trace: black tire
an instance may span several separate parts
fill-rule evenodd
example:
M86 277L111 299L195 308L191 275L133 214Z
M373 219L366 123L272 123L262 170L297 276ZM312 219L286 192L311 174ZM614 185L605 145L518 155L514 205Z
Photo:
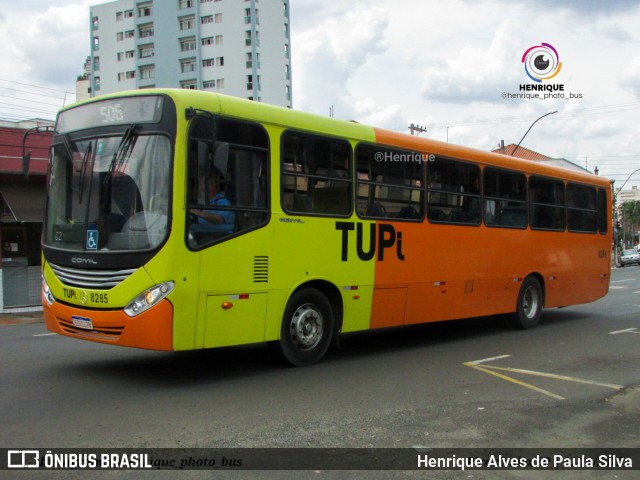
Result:
M523 282L520 289L517 301L517 307L516 312L509 317L510 323L512 327L520 329L529 329L534 328L538 325L543 308L544 302L543 290L539 280L533 276L529 276Z
M288 301L283 317L279 345L281 354L285 361L294 366L304 366L314 364L322 359L330 346L334 332L334 314L330 303L324 294L313 288L304 288L294 293Z

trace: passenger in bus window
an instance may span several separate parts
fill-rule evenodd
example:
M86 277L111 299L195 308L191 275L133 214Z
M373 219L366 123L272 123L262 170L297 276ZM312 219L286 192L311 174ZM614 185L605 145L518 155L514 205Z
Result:
M229 210L207 209L191 209L191 214L197 217L191 227L192 232L203 233L232 233L235 225L235 213ZM208 207L219 206L226 207L231 206L231 202L226 198L223 187L224 177L220 171L216 171L213 176L208 179Z

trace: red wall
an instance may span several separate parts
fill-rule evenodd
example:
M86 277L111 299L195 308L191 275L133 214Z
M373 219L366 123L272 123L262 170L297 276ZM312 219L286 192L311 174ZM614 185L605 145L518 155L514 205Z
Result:
M0 173L7 173L22 174L22 140L26 130L15 128L0 127ZM52 133L39 133L33 132L27 137L26 146L26 152L31 151L30 174L46 174L47 170L49 150L52 137Z

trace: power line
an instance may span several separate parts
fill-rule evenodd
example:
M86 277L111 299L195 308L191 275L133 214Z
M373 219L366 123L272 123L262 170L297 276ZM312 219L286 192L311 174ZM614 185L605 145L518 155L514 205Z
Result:
M42 120L53 121L56 116L53 114L49 114L51 118L44 117L40 117L35 114L31 115L21 114L17 114L5 112L0 111L0 120L12 122L17 122L37 119Z
M43 102L40 100L34 100L23 98L18 98L14 96L2 95L0 93L0 97L4 98L8 98L14 100L24 101L25 102L36 103L40 105L47 105L55 107L58 109L64 106L60 103L56 104L51 103Z
M0 103L0 108L7 108L7 106L9 110L28 111L41 113L52 114L56 114L54 113L58 110L50 111L52 110L45 110L26 106L28 107L25 108L18 105L1 102Z
M74 100L76 96L75 91L71 90L63 90L55 88L10 80L6 79L0 79L0 91L3 90L17 92L24 95L12 95L11 98L21 104L0 102L0 118L9 121L15 121L28 120L33 118L37 115L44 115L51 118L55 116L57 111L65 104ZM56 104L27 97L41 97L59 100L60 104ZM49 105L54 108L48 110L31 107L28 103L37 103L41 106ZM32 112L31 114L13 113L14 112ZM2 85L2 82L5 82L11 86ZM57 92L57 95L53 95L49 92ZM0 95L0 97L6 97L6 95ZM12 88L15 86L19 86L18 88ZM26 89L19 87L28 87Z
M22 93L24 93L28 95L51 98L60 100L64 100L67 96L63 97L43 94L41 93L35 93L30 91L12 88L8 87L0 86L0 89L5 90ZM77 95L73 92L65 92L71 94L75 97Z
M26 86L32 87L45 90L55 91L63 93L72 93L75 95L74 90L62 90L44 86L40 85L36 85L19 82L14 81L5 79L0 79L0 81Z

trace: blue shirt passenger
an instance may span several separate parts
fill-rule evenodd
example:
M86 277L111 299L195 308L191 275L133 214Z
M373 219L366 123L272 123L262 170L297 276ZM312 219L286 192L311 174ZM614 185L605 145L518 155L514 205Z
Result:
M190 213L197 217L195 222L191 227L193 232L212 233L232 233L235 226L235 212L228 210L222 210L212 209L200 210L192 209ZM224 192L218 192L219 180L214 180L209 182L209 189L210 199L208 203L209 206L221 206L226 207L231 205L231 202L225 197Z

